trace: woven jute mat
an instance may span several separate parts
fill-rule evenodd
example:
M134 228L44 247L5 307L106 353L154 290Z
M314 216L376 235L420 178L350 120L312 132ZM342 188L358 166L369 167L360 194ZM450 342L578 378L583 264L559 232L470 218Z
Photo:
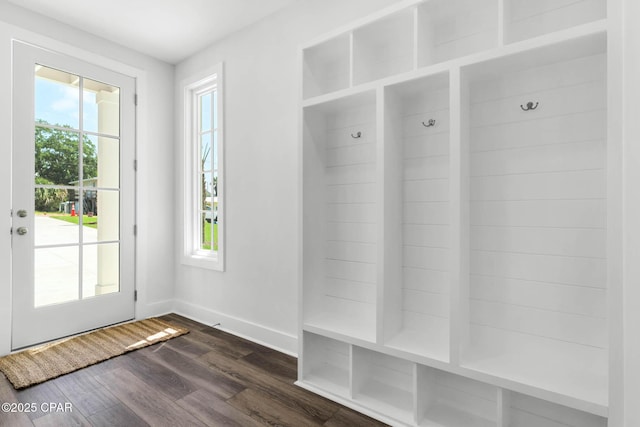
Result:
M0 358L0 369L16 389L22 389L103 361L128 352L135 350L188 333L188 330L156 318L152 318L96 330L89 333L65 339L15 353Z

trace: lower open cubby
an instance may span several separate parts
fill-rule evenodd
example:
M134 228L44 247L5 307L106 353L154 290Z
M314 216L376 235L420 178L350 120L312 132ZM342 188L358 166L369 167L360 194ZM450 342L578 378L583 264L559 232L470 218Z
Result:
M469 371L451 366L453 373L385 353L385 349L378 351L306 331L303 334L303 349L304 354L299 385L387 423L399 426L452 427L607 427L607 419L602 416L558 404L551 393L547 401L524 393L527 389L514 386L518 391L513 391L497 386L501 382L489 383L481 381Z
M497 387L425 366L417 365L416 420L419 426L495 427L497 422Z
M353 399L364 406L371 408L381 413L408 424L413 422L413 398L414 376L414 364L406 360L358 347L353 347Z
M504 425L510 427L606 427L608 422L606 418L583 412L522 394L510 392L508 400L509 404L506 409L506 415Z
M306 356L303 364L302 377L304 381L325 390L333 393L339 396L350 397L350 391L349 377L350 369L350 345L342 342L311 333L305 333L304 338L304 352Z

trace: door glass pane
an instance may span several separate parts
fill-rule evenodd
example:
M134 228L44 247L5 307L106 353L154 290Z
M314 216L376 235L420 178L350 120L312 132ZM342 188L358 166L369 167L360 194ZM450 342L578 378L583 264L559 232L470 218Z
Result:
M35 118L37 123L44 123L61 127L69 127L73 129L79 129L80 107L79 109L80 96L79 83L80 79L79 76L62 71L39 65L35 65Z
M83 162L83 176L85 180L83 186L88 187L111 188L115 189L119 188L119 179L120 171L119 167L120 155L119 139L110 137L86 136L85 139Z
M113 86L92 80L88 79L83 79L83 130L87 132L99 133L106 135L119 136L120 132L120 91L118 87Z
M112 293L119 292L119 243L111 243L109 244L87 245L83 246L83 299Z
M120 180L120 88L44 66L37 65L35 69L35 202L36 212L34 225L35 255L35 307L119 292L119 272Z
M77 245L72 247L44 248L35 249L34 295L34 306L37 307L53 304L73 301L79 299L79 250Z
M36 213L34 217L34 242L35 246L67 244L79 244L79 207L77 203L69 200L73 193L67 190L36 188L35 193Z
M84 135L83 142L83 163L82 168L83 186L95 186L98 175L98 137L91 135Z
M83 241L87 243L107 241L115 241L119 240L119 220L120 216L119 205L119 199L120 193L117 191L108 191L84 190L83 204L85 211L85 215L83 218Z
M35 185L41 185L78 186L79 177L79 133L36 126L35 131Z

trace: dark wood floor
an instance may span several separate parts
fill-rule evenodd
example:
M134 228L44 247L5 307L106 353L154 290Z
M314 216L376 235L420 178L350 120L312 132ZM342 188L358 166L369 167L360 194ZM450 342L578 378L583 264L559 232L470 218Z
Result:
M15 391L4 376L0 373L0 403L21 403L36 408L36 412L16 414L0 412L0 426L66 426L121 426L125 427L148 426L291 426L295 427L324 425L330 427L383 426L379 422L295 386L297 360L294 358L177 315L171 314L163 318L191 329L189 334L124 355L21 391ZM65 403L70 403L73 411L65 412Z

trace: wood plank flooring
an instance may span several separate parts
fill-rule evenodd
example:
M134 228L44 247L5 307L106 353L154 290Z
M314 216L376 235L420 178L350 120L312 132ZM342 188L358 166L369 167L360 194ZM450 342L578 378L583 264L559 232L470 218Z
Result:
M310 426L353 427L385 426L377 421L293 385L297 374L297 360L292 357L171 313L162 318L191 329L189 334L121 356L21 391L15 391L4 376L0 373L0 403L28 404L37 410L26 413L0 413L0 426L15 427L72 426L121 427L154 426L228 426L249 427L266 425L299 427ZM72 404L72 412L64 412L63 406L66 402Z

